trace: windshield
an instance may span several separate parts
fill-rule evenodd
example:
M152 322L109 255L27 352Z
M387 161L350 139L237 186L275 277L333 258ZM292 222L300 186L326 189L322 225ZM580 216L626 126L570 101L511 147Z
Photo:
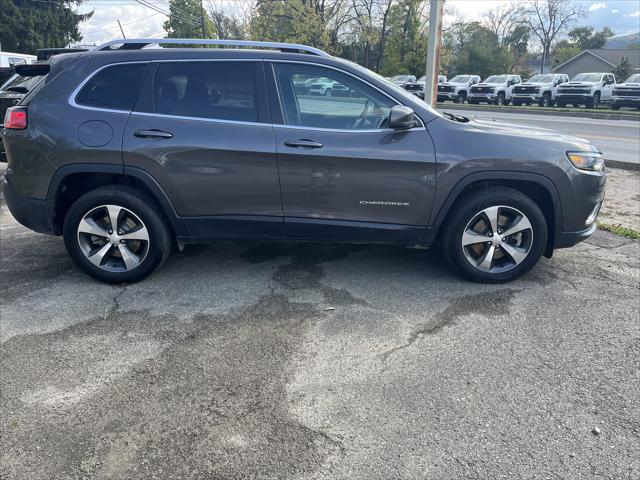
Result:
M9 88L14 87L22 87L27 89L27 91L31 91L40 81L43 77L42 76L30 77L24 77L17 74L12 77L0 87L0 91L5 91Z
M550 83L553 81L554 75L545 75L539 74L531 77L528 81L528 82L533 83Z
M381 75L366 68L354 62L342 59L351 66L366 75L372 76L393 90L394 94L398 97L409 100L410 103L415 101L415 96L408 92L403 88L395 84L390 80ZM434 116L443 117L441 113L426 103L424 105Z
M507 81L508 75L494 75L485 79L483 83L504 83Z
M572 78L572 81L599 82L602 78L602 74L594 73L583 73L577 75Z
M625 83L640 83L640 74L636 74L632 75L625 80Z
M457 75L450 80L449 83L467 83L470 77L467 75Z

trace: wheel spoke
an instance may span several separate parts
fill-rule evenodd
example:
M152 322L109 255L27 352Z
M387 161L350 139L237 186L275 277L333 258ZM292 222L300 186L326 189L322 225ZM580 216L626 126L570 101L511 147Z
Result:
M497 234L498 226L499 213L500 207L498 206L486 208L483 212L487 218L491 226L491 230L493 234Z
M140 261L138 257L134 253L130 251L126 244L119 244L118 247L127 270L130 270L134 268L139 265Z
M471 230L466 230L463 234L462 243L463 247L474 244L483 243L487 241L487 236L479 234Z
M527 256L528 252L518 247L516 247L507 243L503 243L502 246L504 250L508 253L518 266Z
M478 263L477 267L481 270L486 272L490 271L495 249L494 245L492 245L487 248L485 253Z
M89 217L84 217L80 222L78 228L78 232L103 237L109 237L107 230L97 224L93 219Z
M105 256L109 252L112 247L112 243L107 243L98 250L98 251L91 255L87 256L88 260L96 266L100 267Z
M502 237L508 237L524 230L531 229L532 227L528 219L524 216L520 216L507 230L502 233Z
M126 240L130 240L149 241L149 235L147 230L145 226L141 225L137 230L120 235L120 239Z
M117 233L118 227L118 219L120 212L122 209L121 207L113 205L107 205L106 207L108 211L109 216L112 230Z

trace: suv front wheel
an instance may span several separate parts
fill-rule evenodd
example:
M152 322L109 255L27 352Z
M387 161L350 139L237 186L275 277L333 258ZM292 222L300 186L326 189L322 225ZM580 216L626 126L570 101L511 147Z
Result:
M169 228L162 215L154 206L153 200L143 193L131 187L116 185L96 189L82 196L73 203L66 215L63 227L63 234L66 249L73 260L84 272L97 279L109 283L132 283L146 278L164 262L170 253L172 244Z
M537 263L545 248L547 241L547 224L544 215L536 203L529 197L508 187L491 187L468 194L457 203L452 213L448 218L443 237L445 256L454 269L466 277L474 281L489 283L499 283L511 281L527 272Z

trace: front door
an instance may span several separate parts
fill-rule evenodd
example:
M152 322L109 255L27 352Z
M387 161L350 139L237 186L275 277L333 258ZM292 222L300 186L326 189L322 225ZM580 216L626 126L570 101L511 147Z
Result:
M151 174L165 191L179 216L184 217L194 237L255 236L283 238L282 206L273 134L267 107L262 61L211 61L159 62L146 80L136 106L127 124L123 143L125 167L137 167Z
M272 72L277 87L282 117L280 124L273 125L280 173L286 236L291 238L414 243L419 240L430 212L435 188L435 158L433 145L424 125L405 131L396 131L386 127L390 110L397 102L381 91L346 72L315 64L282 62L272 64ZM331 81L331 95L314 95L313 78Z

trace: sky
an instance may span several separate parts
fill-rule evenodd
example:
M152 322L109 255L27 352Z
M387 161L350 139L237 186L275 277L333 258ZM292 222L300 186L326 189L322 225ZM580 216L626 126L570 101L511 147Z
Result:
M81 31L84 37L83 43L89 44L100 43L122 37L117 22L119 18L127 38L164 37L163 23L167 20L164 15L138 3L134 0L89 0L79 10L84 12L93 10L94 14L90 20L81 24ZM581 21L579 25L591 25L599 29L608 25L619 35L640 32L640 0L601 0L574 0L574 3L584 6L588 13L587 17ZM446 4L451 6L468 20L480 20L487 11L515 0L446 0ZM240 4L251 3L251 0L216 0L216 4L224 4L225 8L240 8ZM166 11L169 0L145 0Z

